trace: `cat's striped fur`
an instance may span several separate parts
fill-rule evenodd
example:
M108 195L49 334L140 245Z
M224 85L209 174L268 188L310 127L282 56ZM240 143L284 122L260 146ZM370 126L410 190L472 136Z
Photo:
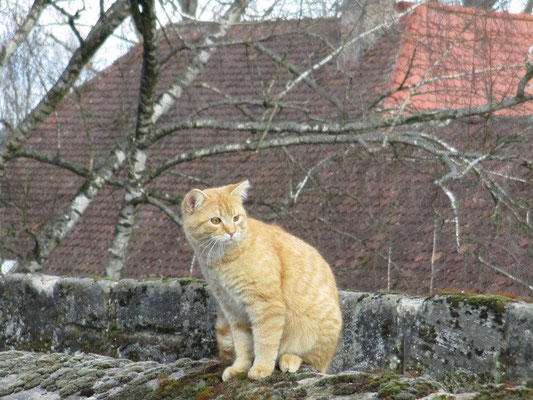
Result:
M217 299L220 307L216 324L216 329L220 358L234 363L223 372L224 381L246 370L251 379L259 379L271 375L277 360L282 371L296 372L302 361L314 366L320 371L325 372L330 364L336 348L342 325L342 320L335 280L329 266L316 249L277 226L264 223L247 216L242 203L250 184L246 181L238 184L204 190L194 189L185 196L182 205L182 211L185 233L194 250L210 288Z

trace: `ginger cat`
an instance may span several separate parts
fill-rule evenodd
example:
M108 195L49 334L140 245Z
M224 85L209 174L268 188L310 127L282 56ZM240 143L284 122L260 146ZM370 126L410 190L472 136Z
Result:
M335 280L329 266L316 249L278 227L247 217L242 203L249 187L249 181L207 190L192 189L185 197L182 203L183 224L185 233L199 261L203 274L219 304L216 328L220 357L224 360L233 360L233 364L225 369L222 377L225 381L240 373L248 371L248 378L257 379L269 376L273 371L277 359L282 371L296 372L302 361L310 364L322 372L326 371L335 352L342 325L342 319Z

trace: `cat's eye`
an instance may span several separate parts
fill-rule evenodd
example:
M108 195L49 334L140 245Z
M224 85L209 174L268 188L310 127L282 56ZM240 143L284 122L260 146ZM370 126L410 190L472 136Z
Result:
M234 223L235 222L238 222L240 218L240 217L239 215L235 215L233 218Z
M212 224L217 225L221 223L221 219L218 217L212 217L214 218L210 218L212 219L210 220Z

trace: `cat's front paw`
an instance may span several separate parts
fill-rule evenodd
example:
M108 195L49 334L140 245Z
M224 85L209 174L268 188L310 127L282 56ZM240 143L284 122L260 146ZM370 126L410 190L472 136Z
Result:
M228 366L224 371L222 375L222 380L225 381L226 381L241 373L245 372L247 370L244 368L239 368L232 366Z
M251 379L256 380L264 378L272 374L273 370L273 368L269 368L261 366L253 366L248 372L248 377Z

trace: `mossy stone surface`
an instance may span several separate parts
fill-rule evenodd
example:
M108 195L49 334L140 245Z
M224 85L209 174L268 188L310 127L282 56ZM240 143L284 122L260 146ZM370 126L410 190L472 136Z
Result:
M226 382L220 379L225 366L216 361L181 359L173 363L137 362L89 354L34 353L18 351L0 352L0 397L4 400L57 400L61 399L78 400L87 398L119 400L160 400L164 399L181 400L275 400L361 399L412 400L426 398L449 400L456 397L483 400L521 400L530 399L533 392L532 388L492 384L469 387L467 391L459 386L454 392L446 391L442 383L425 376L415 377L381 372L367 373L353 371L335 375L323 375L305 365L295 374L282 373L278 369L268 378L256 381L249 380L245 372Z

